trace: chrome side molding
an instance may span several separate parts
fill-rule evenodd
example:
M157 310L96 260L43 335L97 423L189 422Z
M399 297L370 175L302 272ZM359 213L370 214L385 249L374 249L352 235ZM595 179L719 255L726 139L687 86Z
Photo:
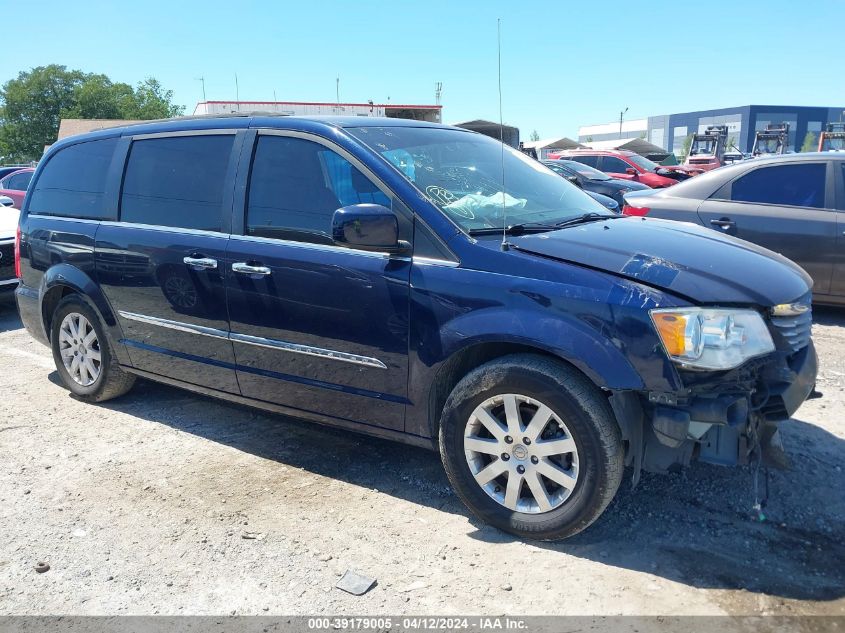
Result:
M378 359L350 353L304 345L278 340L225 331L167 319L124 311L118 311L119 315L128 320L135 321L184 332L234 341L250 345L322 358L374 368L387 369L387 365Z

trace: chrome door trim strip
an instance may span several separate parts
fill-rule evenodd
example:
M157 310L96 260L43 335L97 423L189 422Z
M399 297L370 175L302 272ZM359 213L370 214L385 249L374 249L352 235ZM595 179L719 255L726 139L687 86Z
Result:
M319 251L339 253L381 259L386 259L391 258L391 254L386 252L376 251L366 251L349 248L348 247L280 239L246 235L231 235L231 240L235 241L256 242ZM403 260L403 258L396 257L393 259Z
M377 359L360 355L303 345L272 339L241 334L233 332L230 335L231 340L261 347L341 361L381 369L387 369L386 365Z
M229 339L228 332L222 330L156 317L119 310L118 314L125 319L158 326L179 331L207 336L214 338Z
M454 261L414 255L413 258L413 263L420 265L429 265L453 268L458 267L461 263Z
M297 344L279 340L230 332L157 317L124 311L118 311L119 315L126 319L179 331L207 336L215 338L226 339L250 345L344 362L380 369L387 369L387 365L375 358L344 352Z
M99 224L104 222L104 220L87 218L78 218L38 213L32 213L27 216L28 218L45 219L62 221L67 222L90 224Z
M99 222L104 226L108 226L149 230L155 231L191 235L204 235L224 238L228 238L230 234L223 232L198 229L191 229L179 227L172 227L161 225L156 225L119 221L106 220Z
M0 239L0 246L4 246L10 244L14 244L15 242L15 238L13 237L14 238L4 239Z
M19 279L17 278L11 278L13 279L4 280L0 280L0 286L12 285L13 284L17 285L19 283Z

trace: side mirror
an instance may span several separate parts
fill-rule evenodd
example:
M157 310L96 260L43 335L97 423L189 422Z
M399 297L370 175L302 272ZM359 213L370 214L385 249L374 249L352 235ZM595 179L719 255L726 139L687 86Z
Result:
M397 217L391 210L379 204L361 203L340 208L334 212L332 219L332 233L333 241L337 244L361 250L395 253L403 253L410 250L410 244L399 240L399 231Z
M626 174L637 177L638 173L635 168L629 167L625 169Z
M566 176L566 180L567 180L572 184L580 188L582 188L579 178L576 176Z

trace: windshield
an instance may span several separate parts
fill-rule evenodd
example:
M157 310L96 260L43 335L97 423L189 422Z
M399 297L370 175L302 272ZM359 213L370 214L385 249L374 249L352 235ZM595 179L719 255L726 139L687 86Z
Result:
M715 154L716 146L716 141L713 139L696 139L690 151L690 155L711 155Z
M581 176L586 178L589 180L611 180L610 176L594 168L577 161L565 160L567 161L558 161L572 170L576 172Z
M642 156L636 154L632 154L625 157L631 162L632 162L645 171L654 172L660 167L657 164L650 160Z
M757 144L755 149L756 153L772 154L777 153L780 145L780 137L759 137L757 140Z
M499 228L528 223L551 225L588 213L610 214L603 207L572 184L537 161L507 146L503 146L499 141L483 135L447 128L397 127L362 127L347 130L351 134L387 159L439 209L466 231Z
M824 139L822 150L825 151L841 151L845 150L845 136L838 136L832 138L827 135Z

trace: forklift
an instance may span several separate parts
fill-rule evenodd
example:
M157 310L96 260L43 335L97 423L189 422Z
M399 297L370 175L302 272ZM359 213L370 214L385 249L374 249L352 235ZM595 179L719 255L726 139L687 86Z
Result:
M757 131L752 151L752 157L757 157L783 154L787 153L789 129L789 123L780 123L778 124L767 124L764 130Z
M684 163L684 167L700 169L706 171L714 169L723 165L728 135L728 125L712 125L707 127L703 133L694 134L689 152Z
M818 152L833 151L845 151L845 122L839 122L837 123L828 123L825 130L820 133Z

